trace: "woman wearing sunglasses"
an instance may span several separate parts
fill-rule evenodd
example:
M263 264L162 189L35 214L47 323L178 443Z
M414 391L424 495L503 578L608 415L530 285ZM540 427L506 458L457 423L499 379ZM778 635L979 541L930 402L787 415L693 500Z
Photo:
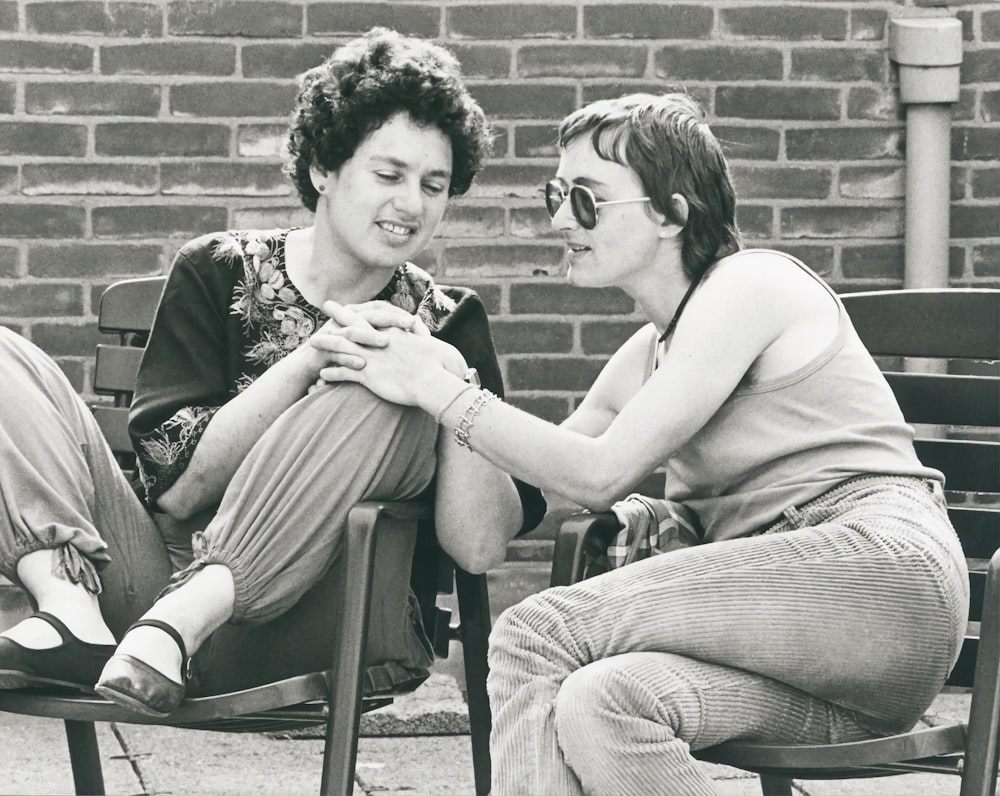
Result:
M492 633L489 686L494 712L494 794L709 794L713 786L689 752L734 738L810 743L863 739L912 727L941 687L959 649L968 597L964 558L943 504L941 474L920 464L896 401L831 289L799 260L774 250L741 250L734 214L735 198L722 150L689 97L633 95L595 103L570 115L559 127L560 162L545 198L554 229L566 240L570 280L577 285L622 288L650 321L614 354L577 410L559 427L532 417L443 371L414 336L390 330L371 348L345 346L357 360L322 371L324 379L357 381L390 400L417 405L454 432L456 442L514 475L591 510L609 509L657 467L665 470L665 501L697 519L697 543L647 558L575 585L537 593L504 613ZM349 312L331 308L348 324Z

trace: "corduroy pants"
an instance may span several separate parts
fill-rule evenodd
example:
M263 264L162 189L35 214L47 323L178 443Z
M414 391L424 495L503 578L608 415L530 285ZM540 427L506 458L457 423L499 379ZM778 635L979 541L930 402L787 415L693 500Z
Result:
M853 479L804 506L788 510L780 523L758 536L700 546L653 557L569 587L552 588L527 599L503 613L491 635L489 689L493 713L493 796L627 795L656 794L683 796L714 793L711 783L689 752L735 738L810 743L850 741L911 728L939 691L958 653L967 615L968 579L960 544L948 521L940 485L916 479L874 476Z
M0 573L17 583L17 562L28 552L49 548L59 550L68 576L99 568L101 613L117 639L149 607L177 569L192 560L191 531L197 532L199 562L175 578L181 579L207 561L229 565L236 583L235 623L219 629L195 658L199 679L188 688L194 694L233 690L330 666L339 582L335 566L348 510L364 499L408 499L425 491L435 472L437 423L418 410L384 402L357 385L337 385L306 396L284 412L255 445L231 481L218 510L191 524L178 524L146 510L123 475L91 413L54 362L39 349L10 330L0 326ZM368 671L375 682L404 679L433 661L408 585L414 540L395 534L379 543L367 656L370 664L394 661L403 666Z

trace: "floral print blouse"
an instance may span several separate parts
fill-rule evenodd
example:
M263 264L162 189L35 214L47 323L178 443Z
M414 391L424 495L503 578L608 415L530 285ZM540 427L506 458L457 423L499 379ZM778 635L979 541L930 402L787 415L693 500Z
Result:
M180 249L172 265L139 371L129 424L145 499L151 508L187 467L194 450L215 412L283 357L304 343L327 319L323 312L305 301L286 273L285 242L289 230L267 231L231 231L198 237ZM385 300L419 315L433 334L456 346L471 366L479 370L484 386L502 396L502 383L485 311L476 293L464 288L438 287L427 273L411 263L401 265L374 299ZM538 513L525 506L525 520Z

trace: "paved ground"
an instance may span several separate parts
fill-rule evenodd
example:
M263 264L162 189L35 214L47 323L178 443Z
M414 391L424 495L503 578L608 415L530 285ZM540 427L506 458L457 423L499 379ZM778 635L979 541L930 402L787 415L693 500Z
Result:
M270 794L288 796L318 793L323 741L316 737L279 738L253 734L225 734L138 725L99 725L99 741L103 756L106 791L113 796L141 794L196 794L212 796L224 794ZM413 695L382 711L366 715L359 746L356 794L368 796L473 796L470 738L464 734L429 735L423 733L462 732L468 727L462 697L453 674L438 672ZM72 794L73 787L61 722L0 713L0 794L24 795ZM951 796L958 793L958 779L934 774L872 780L796 783L798 792L804 796ZM721 796L760 796L756 778L746 773L719 766L706 766ZM942 717L966 717L968 700L964 695L948 695L935 703L934 712Z

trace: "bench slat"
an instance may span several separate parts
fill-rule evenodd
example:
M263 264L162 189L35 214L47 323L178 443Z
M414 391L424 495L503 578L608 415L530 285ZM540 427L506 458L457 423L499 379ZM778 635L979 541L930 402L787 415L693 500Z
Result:
M912 373L886 373L886 377L908 422L976 426L1000 426L1000 378L980 376L935 375Z
M94 379L94 391L99 394L131 393L134 387L143 350L142 348L124 346L100 344L97 348Z
M165 277L137 278L115 283L109 286L102 295L99 312L99 331L106 333L135 332L148 332L151 327L154 315L153 311L158 304L165 282Z
M921 463L944 472L947 478L946 485L947 489L955 491L984 492L1000 492L1000 443L984 441L927 439L917 439L914 444Z
M117 454L129 454L133 452L131 441L128 432L128 415L129 411L127 407L95 406L92 411L113 452Z

